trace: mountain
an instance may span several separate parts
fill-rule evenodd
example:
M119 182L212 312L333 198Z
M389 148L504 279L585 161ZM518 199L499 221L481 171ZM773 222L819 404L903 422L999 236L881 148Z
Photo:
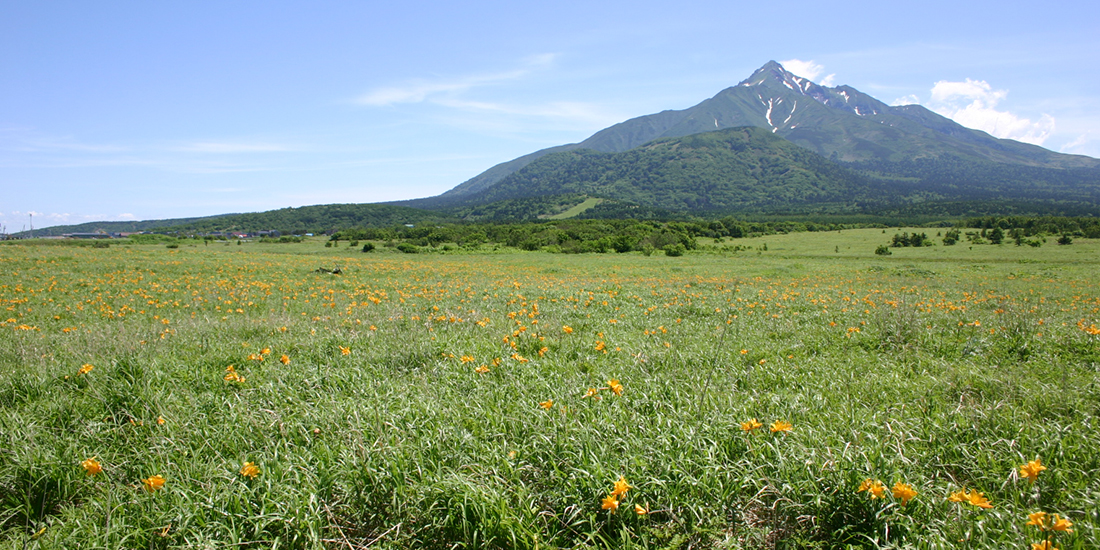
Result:
M709 216L725 213L760 213L784 211L847 213L894 209L900 206L952 201L989 201L1046 202L1043 208L1036 207L1028 212L1100 211L1100 170L1087 168L1058 169L1005 164L986 160L964 160L957 156L928 157L909 161L835 162L782 138L767 129L749 126L653 140L625 152L605 153L588 149L565 150L544 155L485 189L458 197L445 212L467 219L477 218L479 208L518 218L537 218L539 205L547 212L557 212L591 197L675 213Z
M436 197L393 203L422 208L438 208L465 202L533 162L550 154L586 149L608 153L625 152L658 138L679 137L729 128L751 126L762 128L797 145L835 161L896 163L949 156L968 161L977 161L1046 168L1100 168L1100 160L1084 156L1056 153L1037 146L994 137L984 132L966 128L919 105L890 106L849 86L825 87L791 73L772 60L743 81L688 109L665 111L628 120L600 131L581 142L544 149L498 165Z

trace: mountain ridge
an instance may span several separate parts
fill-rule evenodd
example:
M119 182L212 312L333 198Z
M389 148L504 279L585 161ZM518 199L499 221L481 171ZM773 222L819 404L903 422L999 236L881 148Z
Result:
M979 130L970 129L918 105L890 106L848 85L826 87L789 72L779 62L769 61L746 79L687 109L663 111L626 120L599 131L579 143L561 145L540 150L497 165L437 196L390 203L421 208L440 208L489 188L532 162L549 154L580 149L590 149L601 152L624 152L657 138L676 137L742 126L754 126L769 129L776 135L828 158L845 162L878 161L898 162L947 155L970 159L1051 168L1099 168L1100 160L1085 156L1057 153L1037 146L995 137Z

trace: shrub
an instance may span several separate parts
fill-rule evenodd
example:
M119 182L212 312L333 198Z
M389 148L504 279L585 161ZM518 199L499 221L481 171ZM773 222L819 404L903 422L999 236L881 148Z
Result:
M875 254L880 256L891 255L892 253L890 250L889 246L885 245L880 245L875 249Z
M368 242L368 243L364 244L361 251L365 253L373 251L375 248L374 244Z
M411 243L401 243L396 246L397 250L407 254L414 254L419 252L419 248Z
M677 257L682 256L686 252L686 248L681 244L670 244L663 247L666 256Z

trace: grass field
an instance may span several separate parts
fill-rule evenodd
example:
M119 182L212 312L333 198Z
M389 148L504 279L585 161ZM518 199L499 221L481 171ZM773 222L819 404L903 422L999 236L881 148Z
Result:
M1081 239L1068 246L959 245L893 249L891 257L872 254L895 230L853 230L728 240L679 257L633 254L568 255L500 250L477 253L400 254L381 246L371 254L314 240L297 244L119 245L103 248L17 244L0 246L0 537L0 548L740 548L1030 548L1047 540L1062 549L1100 549L1100 328L1100 242Z

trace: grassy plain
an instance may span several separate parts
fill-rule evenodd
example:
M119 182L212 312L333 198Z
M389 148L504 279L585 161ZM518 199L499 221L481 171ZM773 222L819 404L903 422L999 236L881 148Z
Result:
M406 255L381 247L369 254L315 240L297 244L117 245L105 249L24 244L0 246L0 511L0 548L315 548L510 547L723 548L1026 548L1047 539L1064 549L1100 548L1100 386L1100 241L1078 240L1069 246L960 245L894 249L891 257L872 254L895 230L853 230L728 240L678 258L635 254L564 255L506 250ZM1027 522L1038 511L1070 519L1072 531L1043 531ZM630 485L613 512L602 508L620 477ZM947 499L960 492L985 495L992 508ZM1047 468L1032 482L1019 470L1035 459ZM917 491L906 504L890 490L899 482ZM881 498L859 488L867 480L882 481ZM102 470L92 476L81 463L91 457ZM769 431L776 421L790 422L790 431ZM339 266L340 276L315 271Z

